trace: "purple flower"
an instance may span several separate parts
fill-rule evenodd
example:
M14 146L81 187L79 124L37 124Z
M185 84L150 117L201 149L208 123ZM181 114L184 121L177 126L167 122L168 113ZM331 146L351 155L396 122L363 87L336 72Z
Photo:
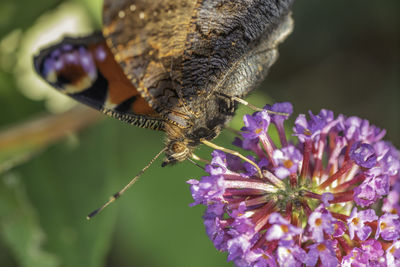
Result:
M308 219L309 229L311 233L311 237L317 242L322 242L324 239L324 233L328 234L332 234L334 229L332 224L333 220L333 218L330 213L330 212L324 209L318 209L311 213L311 214Z
M321 133L328 132L331 128L337 124L338 120L334 120L333 112L326 110L322 110L318 115L313 115L310 111L309 114L312 119L307 120L305 115L299 115L295 122L294 135L298 137L301 142L305 142L306 140L311 139L315 141L318 141Z
M242 128L243 133L242 134L243 137L247 139L253 139L257 138L261 135L266 134L271 120L269 115L266 110L261 112L258 112L253 115L245 115L243 119L244 121L245 127Z
M256 175L257 175L258 170L253 165L248 162L244 162L243 165L245 172L243 173L246 177L250 177ZM254 162L255 162L255 160L253 156L248 156L247 158ZM261 164L259 162L258 166L260 167Z
M277 252L279 266L286 267L290 267L295 266L293 267L298 267L302 266L307 255L305 251L299 247L295 245L290 247L282 246L278 247Z
M389 177L386 175L381 175L377 176L371 176L367 177L365 181L359 186L354 189L354 199L357 204L363 207L367 207L371 205L376 202L376 200L389 193Z
M191 187L192 195L195 201L192 205L204 204L205 205L213 204L213 203L221 201L223 199L224 187L224 180L223 176L219 176L213 177L205 176L200 182L193 179L187 182L192 185Z
M272 113L270 115L271 119L274 124L283 124L283 122L289 118L289 117L293 112L293 107L291 103L287 102L284 102L280 103L276 103L271 106L270 105L266 105L264 108L265 110L269 110L274 112L285 113L288 115L280 115Z
M348 267L366 267L368 263L368 257L364 255L364 254L363 250L357 247L356 247L352 249L352 251L342 258L341 266Z
M384 199L384 203L382 207L382 211L389 213L396 214L400 214L400 193L397 191L391 191L388 195L386 199Z
M203 217L207 234L218 250L228 253L228 259L238 266L339 266L400 266L400 222L399 218L400 166L400 152L389 143L381 140L385 132L365 120L355 117L347 118L343 114L335 117L332 111L323 110L317 115L299 115L295 121L293 143L287 142L283 124L288 116L259 112L244 117L243 139L235 139L234 144L251 152L247 157L254 165L235 156L219 151L213 151L211 163L204 168L210 175L202 177L200 181L190 179L191 190L195 205L208 206ZM284 103L265 107L280 112L292 113L291 104ZM274 123L278 131L280 145L267 133L270 122Z
M334 227L333 237L339 237L343 236L347 229L345 223L342 221L336 220L334 223L333 227Z
M350 237L352 239L354 239L355 233L357 234L358 238L362 240L366 240L369 236L371 234L372 230L370 226L365 225L365 222L371 222L378 219L376 215L374 210L370 209L366 210L358 211L356 207L354 207L352 211L350 216L347 221L349 229Z
M381 243L373 239L368 239L370 240L367 240L361 244L361 247L365 256L368 256L369 260L376 261L384 254Z
M367 207L372 205L377 200L377 196L373 187L367 183L366 183L359 186L354 189L354 198L356 203L362 207Z
M207 210L204 216L203 217L207 235L213 242L215 247L219 250L224 251L226 250L227 242L230 238L230 236L224 230L226 223L217 216L214 213Z
M333 194L329 192L325 192L327 193L323 193L321 197L321 200L324 206L325 207L331 206L330 205L329 201L332 201L334 198Z
M386 260L387 266L400 266L400 241L397 241L393 243L393 245L389 247L386 251Z
M230 239L227 244L228 257L228 261L234 261L239 260L251 249L252 245L249 238L244 235L239 235L235 237Z
M277 103L271 106L270 105L266 105L263 109L270 110L276 112L285 113L289 115L281 115L270 113L272 123L276 126L280 140L283 146L287 146L287 141L284 126L284 121L288 119L288 117L292 114L293 110L293 107L291 103L287 102L282 102L284 103Z
M380 217L378 221L378 225L375 236L375 239L378 239L380 235L384 240L389 241L394 241L399 239L400 237L400 222L399 215L395 214L385 213Z
M233 145L237 146L246 150L255 150L258 146L259 140L257 139L245 139L243 140L237 137L236 137L232 143Z
M371 145L359 142L355 142L352 146L350 150L350 158L354 160L359 166L366 168L371 168L376 164L377 158L375 154L374 148Z
M393 147L389 142L381 141L374 145L374 148L378 156L378 162L381 168L382 173L386 174L390 176L395 176L399 174L400 170L400 151Z
M298 172L298 171L301 167L302 155L300 151L296 148L294 146L290 145L290 146L282 148L283 149L276 149L273 154L273 157L275 161L278 165L275 169L275 174L278 178L283 179L287 177L291 174L294 174Z
M307 266L315 266L319 258L323 264L323 266L330 267L335 267L338 265L338 261L334 248L333 242L331 240L327 240L325 241L320 243L316 243L312 245L309 247L309 251L305 260L306 267Z
M293 237L302 233L302 229L294 226L287 221L281 215L277 213L272 213L269 218L269 222L271 226L266 234L266 239L269 241L275 240L279 240L279 244L282 246L288 246L293 245Z
M243 259L235 261L235 265L238 266L247 266L251 265L257 267L275 267L277 266L276 259L272 254L267 253L261 249L253 249L255 250L250 250L245 254Z
M376 193L379 197L379 198L388 194L389 192L390 186L390 182L389 177L387 174L383 174L378 170L377 169L379 168L374 168L367 172L371 175L371 176L366 179L368 183L373 182L375 189ZM374 176L374 171L377 170L375 175Z
M390 184L389 183L389 176L381 173L381 168L373 168L366 172L366 178L361 185L354 189L354 199L357 204L363 207L367 207L375 203L376 201L389 193Z
M386 130L381 130L377 127L369 124L369 121L353 116L346 119L344 123L345 127L344 133L345 133L347 139L351 140L371 143L376 142L383 138L386 133Z

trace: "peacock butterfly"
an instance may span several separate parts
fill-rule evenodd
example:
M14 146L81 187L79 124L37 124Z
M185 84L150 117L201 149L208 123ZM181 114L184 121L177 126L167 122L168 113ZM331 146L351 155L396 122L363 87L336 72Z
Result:
M264 78L268 70L277 58L277 47L291 31L293 26L290 11L293 0L147 0L105 0L103 8L103 25L102 32L98 32L86 37L66 38L59 43L41 51L34 59L35 69L41 77L61 92L110 116L137 126L166 132L165 165L187 159L201 140L210 140L216 137L233 116L237 105L235 98L244 98Z

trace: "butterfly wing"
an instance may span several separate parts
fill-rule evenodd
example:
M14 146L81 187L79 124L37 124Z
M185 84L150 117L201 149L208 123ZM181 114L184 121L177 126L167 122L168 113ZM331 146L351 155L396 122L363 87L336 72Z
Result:
M104 0L103 33L116 59L129 79L148 102L160 115L181 125L179 118L186 120L182 115L174 116L174 112L195 117L209 108L205 100L209 100L216 94L244 97L265 77L267 71L277 58L277 45L291 32L290 6L294 0L233 0L229 1L221 0L176 0L172 1L162 0Z
M164 121L148 104L141 96L138 91L126 77L111 53L101 33L96 33L90 36L78 38L66 38L61 42L46 49L42 50L38 56L34 58L34 65L36 70L40 76L59 91L69 96L110 116L140 127L162 130L164 126Z
M148 102L150 106L165 118L171 118L171 112L178 111L182 105L179 91L181 86L179 78L183 53L185 46L187 34L190 30L191 24L191 17L196 7L196 1L179 0L175 1L153 0L105 0L103 14L103 34L116 59L131 82Z
M265 76L267 71L276 60L277 56L277 45L282 42L291 31L293 25L290 16L290 8L293 0L232 0L228 1L222 0L203 0L196 9L193 18L191 30L187 35L187 40L184 51L184 59L182 63L182 94L184 98L188 98L199 95L208 98L217 93L233 96L245 97Z

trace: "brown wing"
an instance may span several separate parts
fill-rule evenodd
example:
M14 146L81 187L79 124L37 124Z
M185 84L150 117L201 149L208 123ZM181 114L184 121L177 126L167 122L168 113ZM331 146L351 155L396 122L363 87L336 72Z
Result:
M292 24L290 17L290 8L293 0L204 0L195 12L192 26L187 38L187 42L184 51L184 60L182 66L182 85L184 89L182 94L185 99L198 95L209 98L213 92L217 92L232 96L244 96L254 88L256 84L264 78L268 69L275 61L277 57L277 46L291 32Z
M116 59L129 79L148 102L152 108L162 115L167 116L179 103L178 89L180 85L177 79L173 78L175 69L179 72L181 59L185 45L191 18L197 1L179 0L173 1L151 0L105 0L103 15L103 32L108 44Z
M103 17L104 23L103 33L116 59L130 80L150 105L162 116L182 126L187 126L189 120L193 121L208 108L206 101L216 92L226 95L243 97L254 88L257 83L263 79L267 71L277 58L277 45L291 32L292 24L289 14L292 0L204 0L200 1L190 0L105 0Z
M63 93L79 101L103 112L108 115L119 119L140 127L163 130L163 120L147 103L141 96L137 90L125 76L106 44L104 39L100 33L86 37L76 38L66 38L61 42L41 51L39 55L34 59L35 70L50 84Z

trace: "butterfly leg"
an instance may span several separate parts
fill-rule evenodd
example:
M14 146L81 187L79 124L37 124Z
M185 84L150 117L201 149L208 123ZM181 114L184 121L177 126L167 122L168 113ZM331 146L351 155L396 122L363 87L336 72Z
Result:
M236 102L244 105L255 111L262 111L265 109L260 108L237 96L231 96L218 92L215 93L218 94L218 95L229 98L232 102ZM268 113L270 114L287 116L290 114L279 112L267 110Z
M216 92L213 94L215 94L222 97L227 98L232 102L235 103L239 103L244 105L254 110L255 111L261 111L264 109L255 106L248 102L238 96L232 95L228 95L220 92Z
M204 139L200 141L207 146L211 147L211 148L220 150L226 153L231 154L238 157L254 166L257 170L259 177L262 178L263 176L261 170L257 164L251 160L244 156L238 152L224 147L219 146L215 144Z

